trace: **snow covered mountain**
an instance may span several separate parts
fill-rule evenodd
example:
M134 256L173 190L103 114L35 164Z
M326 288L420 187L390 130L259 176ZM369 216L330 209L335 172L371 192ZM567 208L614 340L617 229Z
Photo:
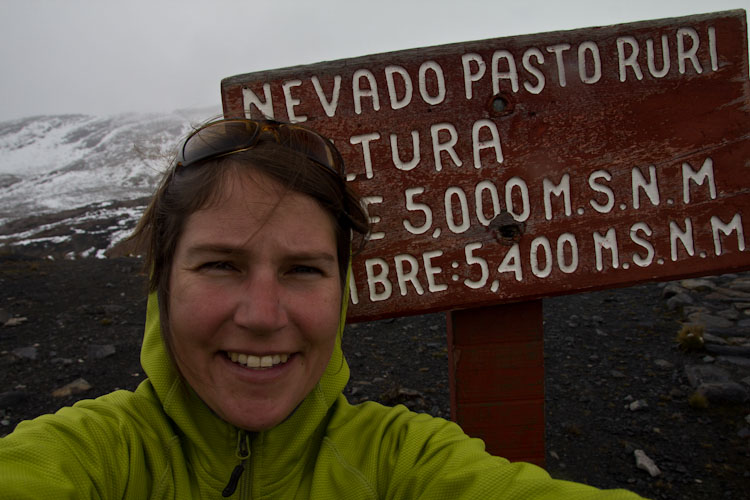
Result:
M179 139L189 132L190 128L221 113L219 109L208 108L178 111L170 114L130 114L104 117L81 115L40 116L0 122L0 252L21 253L42 256L74 258L92 256L102 257L132 230L161 174L168 165Z

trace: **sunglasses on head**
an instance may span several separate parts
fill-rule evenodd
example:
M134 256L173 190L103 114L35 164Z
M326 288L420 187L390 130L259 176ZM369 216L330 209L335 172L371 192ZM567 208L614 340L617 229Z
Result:
M344 166L342 158L332 142L314 131L298 125L278 122L273 120L255 120L238 118L219 120L206 124L189 135L182 145L178 153L175 169L187 167L202 161L216 158L252 149L261 141L272 141L304 155L309 159L331 170L339 176L344 176Z

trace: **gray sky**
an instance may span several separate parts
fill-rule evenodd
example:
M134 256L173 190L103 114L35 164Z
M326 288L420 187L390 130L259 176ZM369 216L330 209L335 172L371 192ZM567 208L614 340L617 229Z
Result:
M613 24L749 7L747 0L569 0L557 2L543 0L165 0L0 0L0 92L2 96L0 120L40 114L78 113L107 114L129 111L170 111L178 109L220 104L219 85L221 78L249 72L397 50L498 37Z

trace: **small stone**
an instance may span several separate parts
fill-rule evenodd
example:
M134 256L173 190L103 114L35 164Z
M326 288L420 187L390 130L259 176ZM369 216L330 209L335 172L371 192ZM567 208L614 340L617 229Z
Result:
M669 298L666 303L669 310L673 310L695 303L692 297L686 293L680 293Z
M79 378L68 384L53 391L52 394L53 397L65 397L76 394L84 392L91 389L92 387L85 379Z
M617 370L612 370L610 373L613 378L625 378L625 374Z
M655 365L661 368L669 369L673 368L674 365L670 362L662 359L658 359L654 361Z
M750 358L746 357L734 356L719 356L717 359L718 361L728 363L746 368L750 368Z
M713 363L715 360L715 358L709 355L707 355L703 357L702 360L704 363Z
M706 279L685 279L680 282L680 285L684 288L688 290L697 291L709 291L713 290L717 287L713 282Z
M718 382L700 384L696 391L706 397L706 399L712 403L717 403L740 404L744 403L750 399L750 395L747 390L738 383L729 381L730 382Z
M696 323L704 325L707 328L731 328L735 323L725 318L701 312L697 312L689 315L688 318L691 323Z
M739 319L740 315L738 311L735 309L726 309L728 310L721 311L717 313L717 316L725 318L731 320L735 320Z
M28 393L20 390L14 390L0 393L0 408L9 408L14 406L26 399L28 397Z
M554 451L550 451L549 454L551 457L557 460L561 459L560 458L558 454Z
M678 295L682 294L687 295L685 289L677 284L672 283L667 285L666 285L662 291L662 296L665 300Z
M728 372L722 368L711 365L689 365L685 367L685 373L691 386L696 388L703 383L720 382L730 381L730 376Z
M649 458L643 450L635 450L634 452L636 463L637 468L647 471L652 477L660 476L661 471L651 458Z
M4 322L3 325L5 327L14 327L22 324L29 320L25 317L13 317Z
M732 298L738 299L750 299L750 293L745 292L740 290L736 290L731 288L722 287L718 287L715 291L725 295Z
M726 345L729 343L724 338L708 333L704 332L703 337L704 341L707 343L717 344L722 345Z
M28 347L17 348L12 351L12 354L19 358L23 359L36 360L37 358L37 348L32 346Z
M102 359L115 354L116 350L114 346L110 344L104 345L92 345L94 344L88 346L88 359Z
M631 402L628 407L632 411L639 411L648 408L648 403L644 400L638 400Z

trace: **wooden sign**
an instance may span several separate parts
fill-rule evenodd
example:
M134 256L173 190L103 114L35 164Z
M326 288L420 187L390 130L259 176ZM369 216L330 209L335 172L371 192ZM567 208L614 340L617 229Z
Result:
M350 182L366 197L373 224L372 242L355 262L351 317L359 320L513 301L693 274L707 274L750 266L745 227L750 223L748 177L750 170L750 104L745 12L740 11L440 46L234 76L221 81L225 116L267 117L305 123L333 139L347 161Z

